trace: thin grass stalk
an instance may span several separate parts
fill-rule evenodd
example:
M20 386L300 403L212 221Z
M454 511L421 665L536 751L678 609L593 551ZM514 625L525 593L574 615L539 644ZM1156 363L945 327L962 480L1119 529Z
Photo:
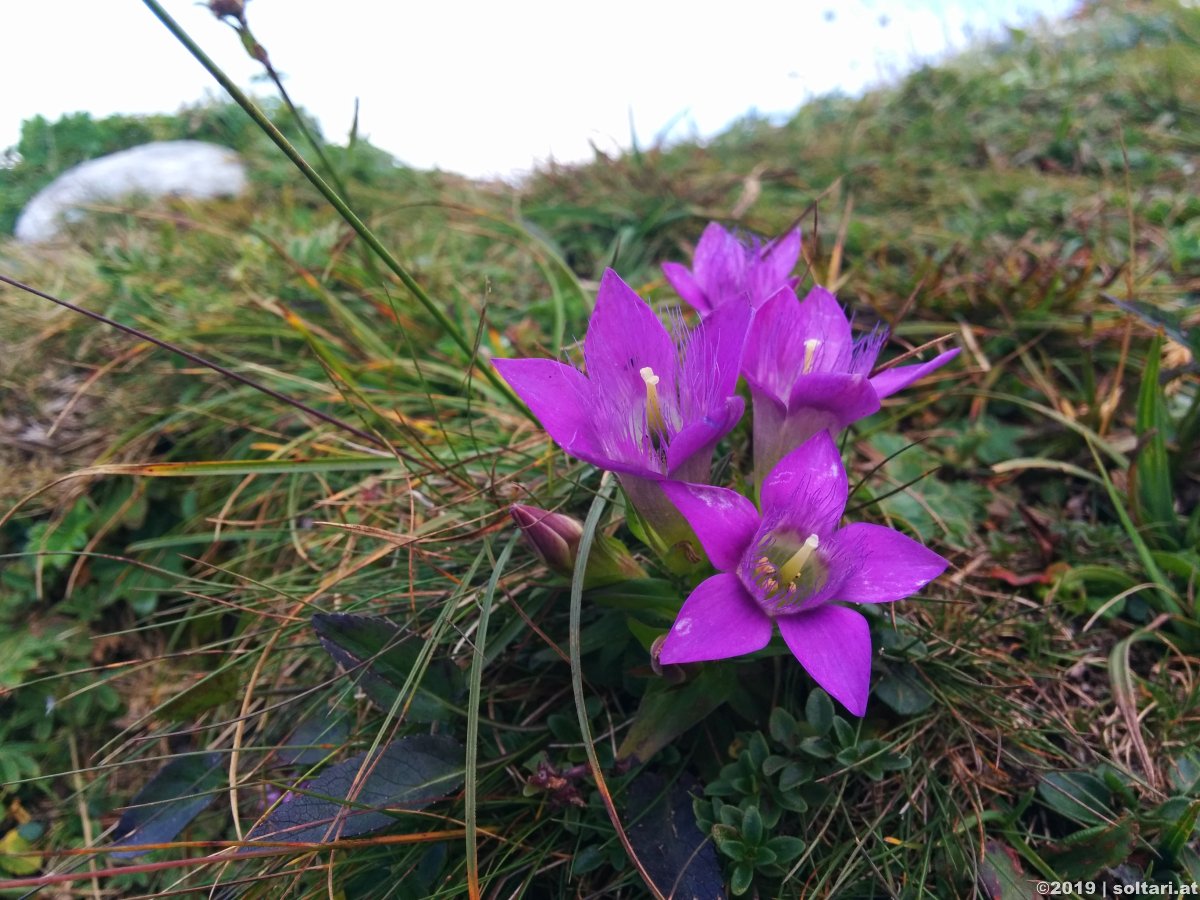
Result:
M142 0L145 4L173 35L221 85L234 100L270 138L396 276L464 353L468 363L473 363L472 347L458 327L426 293L419 284L339 195L306 160L266 115L199 46L156 0ZM520 410L525 408L493 369L485 365L480 367L487 379L511 402ZM531 413L525 410L526 415L535 420Z
M519 533L514 533L497 558L488 585L481 602L480 618L474 637L474 648L470 678L467 719L466 766L464 777L464 794L468 890L471 900L477 900L480 896L478 851L477 842L478 756L479 713L487 634L493 602L500 578L519 537Z

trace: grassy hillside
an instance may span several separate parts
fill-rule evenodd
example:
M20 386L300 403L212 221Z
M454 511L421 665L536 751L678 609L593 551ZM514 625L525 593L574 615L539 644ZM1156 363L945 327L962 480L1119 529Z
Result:
M1200 440L1200 10L1159 1L1093 5L1052 34L1021 33L859 99L818 99L780 128L749 119L716 139L540 172L518 189L397 168L366 145L326 153L355 210L394 257L375 252L265 138L239 143L255 173L251 195L232 202L100 208L57 250L0 244L0 271L237 372L243 383L7 286L0 296L0 888L6 896L53 883L135 897L224 886L227 895L649 897L642 875L707 896L1028 898L1033 879L1116 885L1199 882ZM961 358L848 432L854 515L914 533L953 563L919 598L881 609L870 622L877 653L867 717L846 717L800 668L776 657L655 674L645 644L664 631L690 586L646 551L614 485L593 467L567 458L489 376L491 356L561 356L581 337L606 265L664 310L676 302L658 264L686 259L709 219L768 235L803 228L802 289L823 283L857 312L859 326L891 325L890 357L949 333ZM308 846L221 849L251 836L260 816L352 790L335 767L391 743L417 782L389 796L402 809L428 780L449 779L414 811L335 846L314 825L293 835ZM514 500L573 514L633 548L648 578L576 594L519 542L506 509ZM717 474L736 473L750 453L744 423L718 447ZM145 856L71 852L115 843L154 845ZM690 866L688 835L709 836Z

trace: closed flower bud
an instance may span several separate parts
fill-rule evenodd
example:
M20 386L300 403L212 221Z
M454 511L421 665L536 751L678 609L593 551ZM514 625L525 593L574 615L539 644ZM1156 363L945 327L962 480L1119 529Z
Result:
M520 504L514 504L509 508L510 514L535 552L552 571L569 578L573 575L584 525L574 517ZM583 587L590 588L645 577L646 573L620 541L606 535L597 535L590 552Z

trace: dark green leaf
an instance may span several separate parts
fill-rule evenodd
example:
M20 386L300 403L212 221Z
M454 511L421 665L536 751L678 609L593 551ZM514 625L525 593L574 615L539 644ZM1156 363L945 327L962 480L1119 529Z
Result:
M598 868L604 861L603 855L597 845L589 845L578 852L572 860L571 869L572 877L577 877Z
M1064 817L1084 825L1101 825L1112 819L1115 814L1111 807L1111 794L1106 785L1092 774L1084 772L1055 772L1044 775L1038 787L1038 792L1046 805Z
M1133 466L1137 488L1134 499L1141 523L1146 526L1149 534L1165 537L1175 534L1178 528L1167 446L1167 420L1163 390L1159 382L1159 362L1161 355L1161 338L1156 336L1150 347L1140 387L1136 411L1135 426L1141 444Z
M795 762L788 765L783 771L779 780L780 791L789 792L812 779L814 774L813 766L807 763Z
M1162 851L1169 861L1176 859L1183 848L1191 839L1195 831L1200 812L1200 799L1189 804L1179 817L1164 830L1161 842Z
M1025 878L1016 853L1010 848L990 839L986 842L978 873L979 888L987 900L1030 900L1033 896L1029 881Z
M169 762L142 788L122 814L112 837L113 845L152 845L170 842L201 812L211 804L223 781L224 771L221 754L209 753L179 757ZM131 850L112 854L117 858L133 857L147 851Z
M1091 879L1104 868L1114 866L1124 861L1132 850L1136 834L1136 824L1130 816L1112 825L1099 825L1074 833L1045 855L1046 861L1062 879Z
M798 724L793 716L784 707L776 707L771 710L769 721L769 730L773 739L784 746L791 747L797 736Z
M806 844L804 840L797 837L783 835L771 838L767 841L765 846L775 854L779 862L786 865L795 860L805 848Z
M181 720L194 719L208 711L239 696L242 688L242 676L236 669L229 667L209 674L172 697L159 708L157 715L162 719Z
M743 811L741 827L741 833L744 840L749 846L757 846L763 842L764 830L762 817L757 807L751 806Z
M833 731L836 739L839 745L845 748L853 748L856 742L856 736L855 731L848 722L839 716L833 717Z
M1177 864L1182 871L1193 882L1200 883L1200 854L1188 846L1184 846L1181 850L1176 860Z
M827 693L819 688L814 688L810 693L806 701L805 716L808 723L816 732L818 736L825 736L833 726L834 712L834 707Z
M399 739L376 751L369 760L365 753L330 767L310 781L293 789L249 835L248 840L279 840L303 842L320 842L363 834L383 828L395 822L396 816L384 810L420 810L457 788L462 784L464 754L462 746L449 737L441 735L416 735Z
M888 672L877 681L874 690L876 696L900 715L914 715L925 711L933 702L933 697L925 687L915 667L908 663L893 663L888 665Z
M753 878L754 870L752 864L743 862L735 865L732 872L730 890L735 896L739 896L745 893L749 888Z
M731 666L710 666L702 670L696 678L681 685L671 685L661 680L651 683L641 701L633 723L618 749L618 758L645 761L702 720L725 702L736 688L736 674Z
M339 749L346 741L348 734L348 727L344 719L327 719L309 718L301 722L288 737L285 743L277 748L279 766L314 766L326 760L334 750Z
M383 710L390 711L417 664L424 644L419 637L383 618L344 614L320 614L313 615L312 623L322 645L340 666L355 677L367 696ZM442 661L429 666L412 697L407 716L408 720L417 722L448 721L455 712L448 704L461 688L461 678L457 670Z
M1200 750L1193 748L1187 748L1182 751L1172 760L1168 770L1168 775L1172 785L1178 793L1189 794L1194 792L1200 779Z

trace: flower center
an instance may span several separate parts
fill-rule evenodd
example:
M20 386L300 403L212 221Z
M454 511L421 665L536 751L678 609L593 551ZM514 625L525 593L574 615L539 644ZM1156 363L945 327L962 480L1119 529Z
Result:
M812 372L815 360L815 354L822 342L818 339L809 339L804 341L804 356L802 374L808 374Z
M766 601L774 601L774 611L779 611L797 602L802 586L806 597L824 580L818 564L817 571L809 573L804 572L820 542L817 534L813 533L808 536L800 547L782 565L776 566L767 555L763 555L756 560L753 570L753 580L764 593ZM811 577L801 578L811 573Z
M646 411L648 428L653 432L666 433L666 426L659 400L657 387L660 381L660 377L656 375L651 367L647 366L640 369L639 373L645 384L646 392Z

